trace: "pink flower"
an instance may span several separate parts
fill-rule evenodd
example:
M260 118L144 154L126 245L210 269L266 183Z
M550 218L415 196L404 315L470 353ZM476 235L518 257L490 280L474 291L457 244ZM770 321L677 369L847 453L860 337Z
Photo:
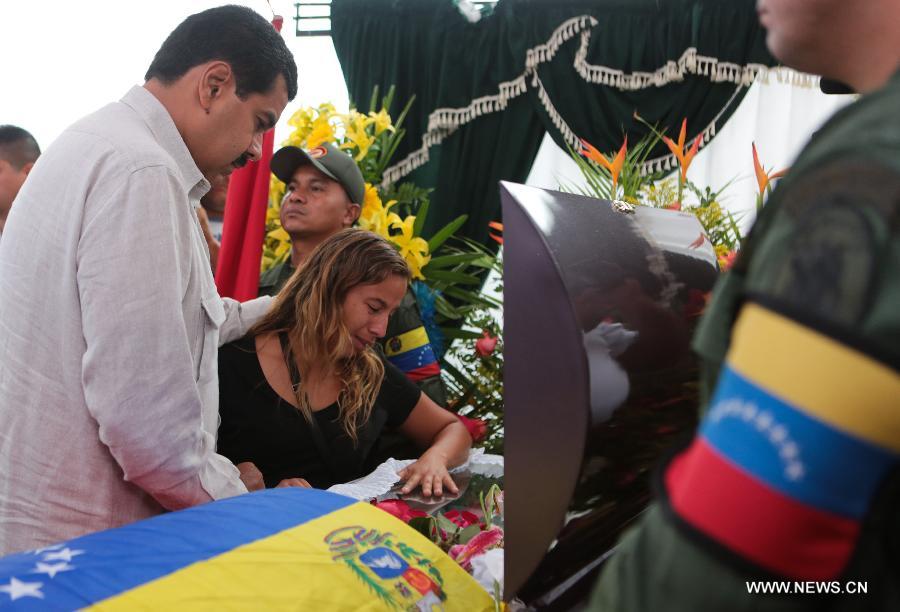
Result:
M465 426L473 440L473 442L479 442L487 435L487 425L485 421L481 419L465 417L461 415L456 415L460 422Z
M481 555L489 550L503 546L504 534L502 529L498 526L494 526L489 529L481 532L460 548L460 545L451 547L449 552L451 557L461 566L468 571L471 569L471 562L472 558Z
M411 509L405 500L386 500L385 501L374 503L375 506L384 511L407 523L413 518L428 516L425 512L418 510Z
M483 337L476 342L475 349L478 355L483 358L489 357L494 351L498 340L497 337L492 337L487 330L483 330Z
M445 513L443 516L461 528L465 528L471 525L480 523L479 517L473 513L468 511L452 510Z

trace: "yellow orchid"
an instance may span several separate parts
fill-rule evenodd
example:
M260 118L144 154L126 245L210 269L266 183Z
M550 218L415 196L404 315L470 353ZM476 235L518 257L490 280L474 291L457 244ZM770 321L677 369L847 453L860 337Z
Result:
M387 205L383 205L375 187L367 184L363 205L359 220L359 224L361 228L371 231L386 238L391 239L389 229L393 223L400 221L399 215L388 210L398 202L395 200L390 200Z
M312 130L306 138L306 148L311 149L323 143L333 141L335 137L334 129L330 122L328 115L320 115L313 123Z
M401 234L391 236L390 240L399 248L401 256L407 261L413 278L425 280L421 270L431 259L428 249L428 244L424 239L414 236L415 215L410 215L401 221L398 216L391 224L392 228L401 230Z
M307 132L311 129L314 118L313 114L315 110L310 107L305 107L297 110L288 120L288 125L295 128L295 131Z
M277 221L279 212L281 209L281 201L284 196L285 186L278 177L273 174L269 181L269 207L266 211L266 224L270 221Z
M357 162L365 158L371 146L375 140L374 136L369 134L366 128L373 122L367 116L352 109L349 114L342 117L345 128L345 137L348 141L341 145L341 149L351 149L355 147L358 151L355 157Z
M372 124L375 128L375 135L377 136L386 130L394 132L395 128L392 124L392 120L386 109L383 108L377 113L370 111L368 115Z
M614 158L610 161L585 139L580 139L582 146L581 154L609 170L612 180L612 190L610 196L611 199L615 199L617 192L617 185L619 176L623 167L627 151L627 134L622 146Z
M286 230L279 226L277 229L271 231L266 235L266 239L272 241L277 244L273 248L276 259L291 249L291 240Z
M689 151L685 152L684 148L686 136L686 119L684 119L681 128L677 145L671 138L664 136L661 138L678 160L681 168L680 179L680 185L686 181L686 176L688 169L699 149L701 138L701 134L695 138Z

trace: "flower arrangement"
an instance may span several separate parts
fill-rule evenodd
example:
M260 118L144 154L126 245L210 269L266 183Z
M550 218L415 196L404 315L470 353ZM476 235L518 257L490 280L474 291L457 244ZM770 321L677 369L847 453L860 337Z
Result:
M414 509L403 499L372 500L372 504L408 524L428 538L445 552L469 573L473 573L479 564L486 561L489 553L495 552L500 554L500 567L502 567L502 553L504 546L504 492L495 481L485 489L477 483L474 476L470 489L476 492L466 496L457 503L451 505L449 510L435 512L432 516L421 510ZM466 507L473 495L477 495L478 507ZM494 479L485 479L485 485Z
M686 142L687 119L682 122L677 142L644 121L652 131L629 152L626 137L622 146L615 156L605 156L583 138L580 152L569 151L587 181L587 187L580 190L585 194L593 197L624 200L629 203L691 212L698 218L715 250L721 270L727 270L732 264L740 248L743 236L735 216L721 206L721 196L731 181L715 191L709 186L701 188L688 179L687 172L699 149L700 143L699 135L689 146ZM641 167L652 148L661 140L678 160L678 172L675 178L666 177L664 173L642 174ZM757 208L761 207L767 194L772 188L772 181L783 176L787 170L776 172L766 171L759 160L755 144L752 148L754 170L758 182ZM691 194L696 198L695 202L686 202L686 194ZM637 114L636 119L643 121Z

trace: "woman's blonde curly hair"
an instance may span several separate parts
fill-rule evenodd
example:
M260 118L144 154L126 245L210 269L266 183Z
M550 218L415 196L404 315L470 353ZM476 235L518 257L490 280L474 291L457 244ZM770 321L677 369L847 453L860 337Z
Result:
M338 398L341 423L345 432L356 444L358 427L368 419L384 377L384 365L371 346L360 352L354 351L350 332L343 323L343 302L349 290L359 285L378 284L394 274L410 280L410 271L405 261L390 243L374 233L356 228L348 228L337 233L318 246L303 265L298 268L275 298L272 308L249 332L253 336L268 333L286 333L301 376L299 387L294 389L300 411L310 424L313 418L304 375L315 366L326 372L335 371L342 382Z

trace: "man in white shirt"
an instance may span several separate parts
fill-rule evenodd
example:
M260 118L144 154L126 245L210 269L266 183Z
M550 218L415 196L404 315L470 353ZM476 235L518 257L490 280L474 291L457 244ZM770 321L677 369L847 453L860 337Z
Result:
M241 337L269 305L268 298L242 304L217 296L206 247L194 209L210 185L204 177L229 172L260 155L262 134L272 127L297 89L296 66L283 40L263 18L247 8L227 5L191 16L174 30L160 48L147 73L145 85L69 127L37 162L9 216L0 249L0 556L246 491L238 469L215 451L218 416L217 352L219 344Z

